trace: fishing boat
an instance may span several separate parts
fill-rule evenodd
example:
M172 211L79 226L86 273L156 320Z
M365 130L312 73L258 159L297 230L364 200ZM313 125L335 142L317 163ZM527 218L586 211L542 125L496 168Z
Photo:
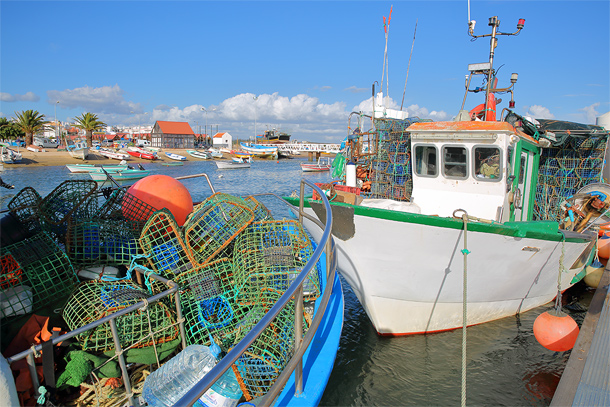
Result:
M270 159L278 159L278 148L274 146L264 145L251 143L247 143L241 142L240 145L242 150L257 158Z
M330 171L331 167L332 167L332 163L329 157L320 157L316 163L301 163L300 165L303 172L319 172Z
M287 143L290 141L291 135L273 128L274 129L267 130L261 135L257 135L257 143L263 144L268 143L276 144L279 143Z
M129 154L115 151L108 149L101 148L98 152L101 155L105 157L110 159L123 160L127 160L130 158Z
M127 149L127 153L132 156L138 158L150 160L154 161L154 160L158 159L157 153L136 147L128 147Z
M342 152L332 163L339 182L325 185L326 195L330 197L335 221L333 231L340 271L352 288L378 333L382 335L403 335L443 331L491 321L523 312L547 303L583 277L585 265L591 261L595 240L589 221L598 218L608 207L610 200L603 194L592 193L588 200L596 205L587 217L561 210L561 203L588 183L600 181L609 134L603 128L555 127L552 132L507 108L496 122L497 93L511 93L510 108L514 108L513 87L518 75L512 74L510 86L499 89L493 64L494 49L496 45L498 21L496 17L489 20L492 28L489 63L469 65L466 93L484 90L485 102L467 111L463 104L454 122L432 122L406 117L406 112L393 110L383 105L383 94L378 93L372 115L355 112L349 118L359 118L358 129L372 122L373 130L365 133L355 132L346 138ZM310 214L323 218L317 196L307 201ZM304 225L316 240L321 236L319 229L309 221ZM483 77L483 88L470 89L472 79ZM521 19L517 27L516 35L524 26Z
M223 158L223 153L220 149L214 148L210 148L209 151L211 155L212 158Z
M85 141L77 141L73 143L75 144L67 145L67 150L71 157L78 159L84 160L88 158L89 152L89 148Z
M250 157L244 158L237 157L233 157L230 161L218 160L215 161L216 165L218 169L235 169L250 168L252 161Z
M272 194L240 197L216 192L205 173L182 177L186 183L179 188L165 176L140 180L149 190L100 189L92 180L65 181L43 199L32 187L21 190L9 203L11 222L3 222L1 241L3 296L1 324L13 332L46 319L35 315L44 307L62 309L48 325L42 321L38 328L46 342L22 340L11 344L4 356L20 376L20 392L18 397L11 372L0 371L10 405L36 403L94 405L102 402L117 405L153 404L155 398L170 399L169 404L182 406L217 399L216 391L227 398L224 405L251 404L317 406L328 381L340 342L343 319L343 296L336 270L334 247L330 241L331 213L322 227L327 231L321 245L314 246L298 221L276 216L262 201L270 198L285 208ZM172 364L190 344L221 353L211 367L167 390L165 381L155 384L154 378L159 366ZM213 195L184 212L180 202L161 201L164 209L151 206L169 187L183 195L189 178L206 177ZM36 374L34 358L41 355L67 361L63 363L45 362L44 375ZM51 325L59 321L68 331L56 332ZM150 202L151 185L161 187ZM80 283L75 272L81 268L86 270ZM228 388L217 390L216 383L232 383ZM119 265L127 271L123 277L116 276ZM74 347L58 346L70 340Z
M169 152L165 152L165 155L169 158L173 160L180 161L186 161L186 157L178 154Z
M82 164L66 164L66 168L72 173L80 173L101 172L105 171L110 172L115 172L124 170L128 169L128 164L106 165Z
M118 170L110 172L105 172L101 171L97 172L89 172L91 179L99 182L108 180L110 175L115 181L129 181L142 179L150 174L150 170L146 170L142 168L138 169L128 168L123 170Z
M211 159L212 157L211 153L202 151L192 150L186 150L187 153L194 158L203 159L208 160L206 159Z
M5 145L0 145L0 159L3 164L13 164L21 162L22 158L22 154L12 149Z

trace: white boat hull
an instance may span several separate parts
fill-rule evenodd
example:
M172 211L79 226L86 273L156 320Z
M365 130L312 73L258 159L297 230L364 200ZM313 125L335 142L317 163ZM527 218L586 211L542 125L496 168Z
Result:
M216 164L218 169L235 169L246 168L250 168L251 164L248 162L244 162L240 163L233 161L215 161Z
M399 335L441 331L461 328L463 321L463 297L464 243L463 230L354 215L353 220L354 236L343 240L336 236L339 269L354 291L377 331L383 335ZM565 290L572 285L573 278L582 268L568 270L587 247L588 241L572 243L502 235L468 230L467 281L468 325L478 324L517 314L549 302L556 296L559 268L563 250L563 263L566 269L561 275L561 289ZM322 233L309 221L304 224L317 242ZM335 222L347 223L335 217ZM372 235L376 245L371 244ZM313 214L311 207L307 212Z

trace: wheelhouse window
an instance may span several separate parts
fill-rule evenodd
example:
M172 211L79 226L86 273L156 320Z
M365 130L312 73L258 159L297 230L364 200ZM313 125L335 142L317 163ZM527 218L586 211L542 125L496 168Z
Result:
M435 146L431 145L415 145L415 171L417 175L422 176L433 177L437 176L438 171L437 154L437 150Z
M498 182L502 177L501 152L498 147L490 147L486 146L484 147L478 146L473 149L473 161L476 180Z
M466 179L468 176L468 152L465 147L457 146L443 146L443 173L446 178L459 179Z

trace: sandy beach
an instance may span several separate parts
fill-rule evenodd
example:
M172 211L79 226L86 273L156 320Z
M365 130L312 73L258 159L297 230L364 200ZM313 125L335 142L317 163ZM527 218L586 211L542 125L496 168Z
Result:
M54 149L46 149L42 152L33 152L21 147L19 151L22 155L22 159L20 163L14 164L6 164L4 168L11 167L27 167L50 166L62 166L68 164L118 164L119 160L110 159L101 155L94 150L90 150L87 160L81 160L71 157L67 151L58 151ZM154 162L177 162L166 157L163 152L170 152L185 156L189 160L197 160L186 153L186 149L165 149L161 152L157 154L159 158ZM149 163L152 161L129 156L131 157L126 160L128 164ZM11 147L15 150L17 148Z

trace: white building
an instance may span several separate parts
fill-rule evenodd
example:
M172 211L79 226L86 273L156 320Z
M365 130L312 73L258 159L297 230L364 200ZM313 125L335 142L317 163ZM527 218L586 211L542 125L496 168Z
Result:
M232 137L228 132L224 132L222 133L217 133L213 136L212 141L212 143L213 147L218 148L225 148L232 149L233 141L232 142Z

